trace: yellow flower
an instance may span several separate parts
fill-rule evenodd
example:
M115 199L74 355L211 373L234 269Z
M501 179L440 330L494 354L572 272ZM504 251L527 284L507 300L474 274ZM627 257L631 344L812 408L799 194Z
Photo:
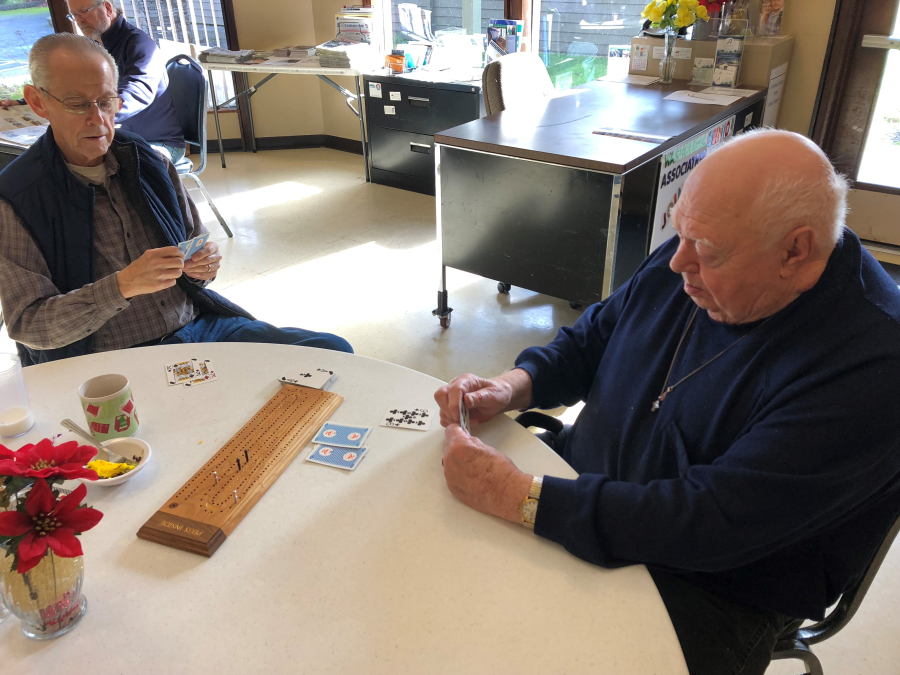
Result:
M698 18L704 21L708 21L709 19L708 13L706 7L701 5L696 8L696 13Z
M699 0L682 0L680 7L686 7L690 10L697 12L696 11L699 6Z
M675 26L679 28L692 25L696 19L695 13L682 6L678 10L674 19Z
M662 0L661 6L653 1L647 6L641 16L648 19L653 23L658 23L662 20L665 9L665 4L666 0Z

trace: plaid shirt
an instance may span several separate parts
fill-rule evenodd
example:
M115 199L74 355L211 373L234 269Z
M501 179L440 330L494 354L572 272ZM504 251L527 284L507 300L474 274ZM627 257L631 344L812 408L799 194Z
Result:
M110 175L108 188L92 183L85 177L73 172L78 179L93 186L95 192L93 269L96 281L63 295L54 285L47 265L37 245L7 202L0 200L0 298L9 336L14 340L34 349L50 349L63 347L93 333L92 349L99 352L129 347L162 337L182 327L198 316L199 312L185 292L177 286L150 294L136 296L127 301L118 288L117 273L136 260L147 250L155 247L151 233L142 223L128 195L124 194L115 156L110 152L104 158ZM189 239L206 232L195 207L171 163L167 162L168 171L174 185ZM201 287L207 284L187 277Z

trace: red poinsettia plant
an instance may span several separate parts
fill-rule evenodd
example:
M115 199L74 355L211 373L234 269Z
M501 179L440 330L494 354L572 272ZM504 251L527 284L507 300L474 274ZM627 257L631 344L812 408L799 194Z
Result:
M81 504L87 490L83 484L60 500L59 484L68 479L98 480L97 473L85 466L96 453L95 449L72 441L55 446L50 439L45 439L36 444L28 444L15 451L0 445L0 508L8 508L13 495L20 495L13 510L0 512L0 548L14 556L13 569L23 573L35 567L49 550L62 557L76 557L82 555L81 545L76 536L96 525L103 516L100 512ZM25 499L20 497L27 492Z

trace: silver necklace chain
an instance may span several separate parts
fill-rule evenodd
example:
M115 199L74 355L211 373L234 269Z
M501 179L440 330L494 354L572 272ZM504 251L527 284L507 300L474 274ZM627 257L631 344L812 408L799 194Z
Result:
M674 355L669 367L663 387L659 397L653 403L651 407L651 412L657 412L660 408L662 403L668 395L679 385L716 360L737 344L750 335L767 322L768 318L750 331L738 339L716 355L683 377L672 385L667 387L668 382L680 349L699 309L697 305L693 311L689 320L681 336Z

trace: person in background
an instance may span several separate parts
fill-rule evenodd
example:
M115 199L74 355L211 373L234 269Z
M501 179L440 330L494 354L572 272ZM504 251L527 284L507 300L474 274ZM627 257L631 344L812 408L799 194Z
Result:
M85 36L102 44L114 59L119 73L117 90L122 102L121 108L114 117L118 128L138 134L159 152L175 163L185 155L184 137L169 93L164 57L149 35L126 21L120 9L116 8L110 0L68 0L69 19L75 22ZM5 99L0 104L4 108L25 102Z
M676 236L653 251L628 282L557 335L550 345L523 350L511 371L492 379L464 374L439 389L435 396L446 431L443 461L447 488L462 502L485 513L527 525L580 558L603 567L645 564L671 617L691 675L763 675L779 635L808 619L820 620L841 594L857 583L900 509L900 289L844 223L848 185L813 141L791 132L767 130L738 136L702 161L689 177L671 216ZM459 426L460 400L478 424L506 411L586 403L573 426L543 438L580 476L575 480L530 475Z
M25 98L36 114L49 120L49 128L33 145L0 173L0 300L9 335L17 343L24 365L136 346L201 342L252 342L297 345L352 352L346 340L335 335L296 328L279 328L260 321L208 288L219 272L223 260L216 243L210 242L186 261L177 245L207 232L173 165L136 134L114 128L114 118L122 103L115 86L118 80L115 63L107 51L88 38L67 32L41 37L30 50L29 63L33 84L25 86Z

